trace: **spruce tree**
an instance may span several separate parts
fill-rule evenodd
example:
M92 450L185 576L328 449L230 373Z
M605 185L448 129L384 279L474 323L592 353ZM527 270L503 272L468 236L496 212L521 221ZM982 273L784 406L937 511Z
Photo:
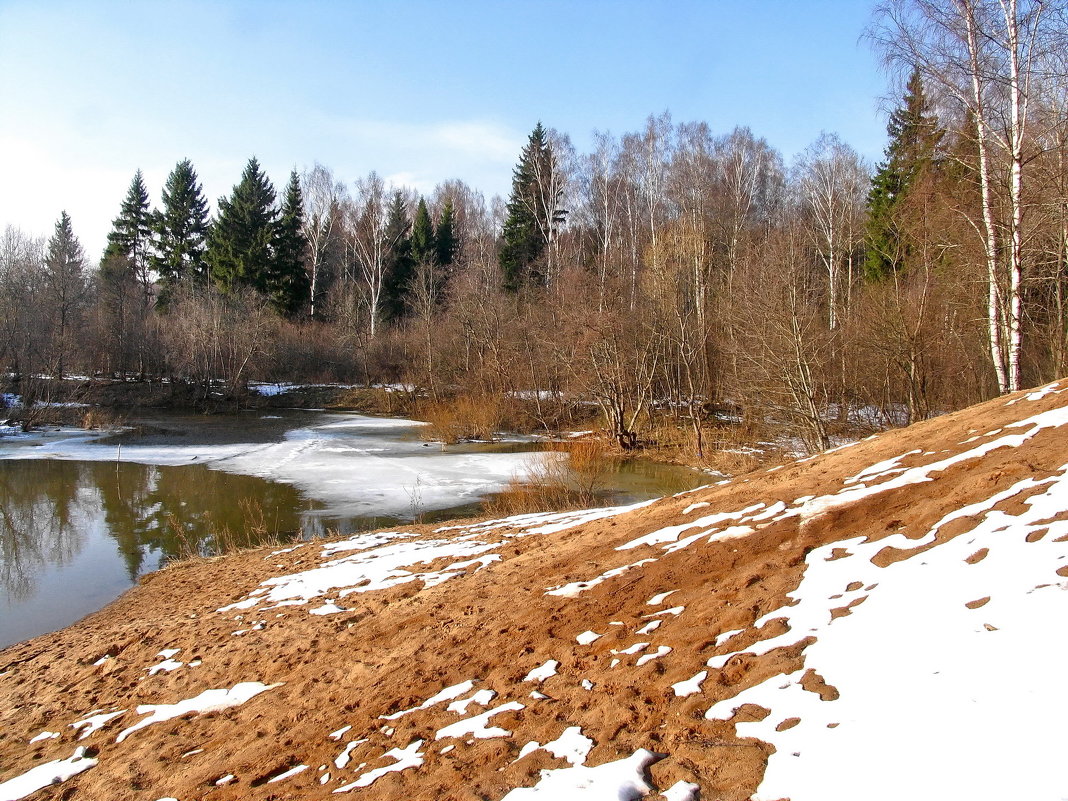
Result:
M153 216L153 226L155 255L151 263L158 274L162 285L158 302L165 305L177 284L186 279L203 280L208 276L205 255L206 238L209 228L207 204L193 166L187 158L178 163L167 179L163 189L161 210Z
M149 197L141 171L137 170L108 237L108 243L100 267L100 305L108 336L108 353L111 371L126 377L128 346L132 338L129 330L131 323L140 324L146 319L153 294L152 263L152 228L154 217L149 204ZM140 372L144 369L143 337L136 337Z
M387 222L383 232L383 250L386 254L384 262L382 308L385 320L397 320L403 316L406 308L406 297L414 270L414 264L412 256L412 241L409 234L411 227L403 195L399 191L394 193L388 209Z
M415 217L412 225L411 242L411 257L415 264L432 264L436 258L436 244L434 227L425 200L420 198Z
M459 244L455 230L454 207L451 199L447 199L443 205L436 228L435 244L436 258L437 265L445 270L447 275L450 271L459 249Z
M505 288L516 292L523 284L544 285L549 277L543 257L555 229L563 220L565 212L558 207L562 192L559 188L555 157L545 129L539 121L531 134L513 173L512 189L507 208L507 216L503 229L499 261Z
M150 208L149 195L139 168L132 180L118 217L114 219L112 230L108 235L108 243L104 256L104 263L114 265L123 260L141 285L147 297L151 292L151 260L153 215Z
M291 317L298 313L310 299L310 280L305 268L305 256L308 244L303 232L304 222L303 199L298 174L293 170L287 186L277 226L274 247L274 264L270 284L269 295L272 306L281 314Z
M44 266L44 282L47 294L48 310L52 316L52 354L57 378L63 378L71 350L71 335L78 327L78 322L87 291L84 254L81 244L73 232L71 219L64 210L56 224L54 232L48 243Z
M938 147L944 134L938 127L936 118L932 114L919 71L914 69L909 79L902 105L891 113L887 129L890 140L885 152L886 157L872 178L867 201L868 215L864 271L869 280L876 280L902 268L907 260L906 247L900 232L899 213L905 199L919 176L934 164Z
M273 186L261 169L257 159L253 157L249 161L238 184L234 187L230 198L219 198L218 215L208 237L207 259L211 277L221 291L228 292L240 286L250 287L269 297L274 269L273 247L275 238L277 211L275 207L276 195Z

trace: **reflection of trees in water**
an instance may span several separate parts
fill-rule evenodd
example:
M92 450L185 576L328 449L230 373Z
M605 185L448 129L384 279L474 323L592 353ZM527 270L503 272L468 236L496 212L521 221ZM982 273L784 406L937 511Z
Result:
M0 472L0 583L9 597L22 600L33 594L37 574L47 564L64 565L72 561L83 547L88 526L99 503L91 483L84 480L78 465L46 461L24 462L5 462Z
M168 559L188 553L214 553L261 542L268 536L293 534L299 527L297 512L304 505L295 489L256 478L223 473L198 466L163 468L132 463L0 460L0 585L12 599L27 599L34 593L36 577L45 566L69 564L81 550L91 529L100 525L114 540L130 581Z
M287 535L297 529L297 511L303 503L292 487L270 483L258 478L229 474L195 465L176 469L152 469L156 471L153 485L133 526L140 544L168 558L193 553L217 553L258 543L275 534Z

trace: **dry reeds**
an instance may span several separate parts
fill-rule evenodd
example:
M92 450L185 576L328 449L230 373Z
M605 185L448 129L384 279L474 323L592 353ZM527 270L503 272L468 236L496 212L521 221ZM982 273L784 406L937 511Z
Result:
M448 400L441 400L428 403L418 413L429 424L423 428L421 433L424 439L447 444L476 440L491 440L500 427L504 416L503 401L499 395L461 395Z
M524 477L513 477L505 490L495 494L482 503L487 514L504 516L524 513L559 511L600 505L606 477L613 467L615 458L600 440L587 439L568 443L551 443L546 450L533 458Z
M91 407L82 414L80 424L83 429L88 430L106 430L121 427L125 422L125 418L111 410L98 407Z

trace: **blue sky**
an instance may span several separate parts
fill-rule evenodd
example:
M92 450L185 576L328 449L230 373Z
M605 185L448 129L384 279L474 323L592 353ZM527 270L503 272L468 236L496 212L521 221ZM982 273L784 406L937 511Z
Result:
M788 161L825 130L836 132L872 162L884 147L886 78L861 35L872 10L866 0L672 0L509 0L353 2L74 2L0 2L0 227L11 223L35 234L49 234L61 209L67 209L91 259L96 259L134 171L142 168L155 204L168 171L184 156L193 160L211 202L230 191L249 156L256 155L278 186L291 171L322 162L348 183L372 170L425 192L447 178L460 178L489 195L508 192L512 167L529 131L538 120L570 135L579 151L587 151L594 129L620 134L640 128L648 115L669 110L676 121L704 120L718 133L744 124L782 151Z

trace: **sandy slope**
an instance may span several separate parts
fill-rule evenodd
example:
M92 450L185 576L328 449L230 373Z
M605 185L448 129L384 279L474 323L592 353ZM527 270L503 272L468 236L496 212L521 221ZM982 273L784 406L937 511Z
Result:
M1068 710L1061 674L1068 650L1061 630L1068 608L1068 382L1043 391L998 400L788 466L637 508L522 519L443 530L426 528L180 565L161 572L77 626L0 652L0 799L19 798L55 775L66 781L37 791L33 798L138 799L328 798L436 799L617 798L721 799L1062 798L1056 724Z

